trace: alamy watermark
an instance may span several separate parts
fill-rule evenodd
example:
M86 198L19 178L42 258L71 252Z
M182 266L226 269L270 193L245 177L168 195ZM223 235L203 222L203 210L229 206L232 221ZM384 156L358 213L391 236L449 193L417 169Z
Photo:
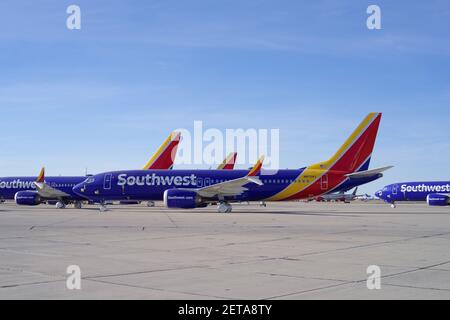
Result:
M379 266L375 265L372 265L368 266L366 271L368 276L366 283L368 289L371 290L380 290L381 288L381 269Z
M381 8L377 5L369 5L366 11L369 16L366 21L366 25L369 30L380 30L381 28Z
M66 10L66 13L70 15L66 18L66 27L70 30L80 30L81 28L81 8L77 5L69 5Z
M247 128L229 129L222 130L215 128L204 129L204 125L202 121L194 121L194 125L193 132L184 128L180 128L174 131L181 133L182 139L176 157L176 164L199 165L205 165L214 166L220 164L227 155L232 152L237 152L238 156L235 165L251 165L256 163L260 156L265 155L264 168L269 169L278 169L280 162L280 129Z
M81 290L81 268L77 265L71 265L67 267L66 272L69 276L67 277L66 284L66 288L69 290Z

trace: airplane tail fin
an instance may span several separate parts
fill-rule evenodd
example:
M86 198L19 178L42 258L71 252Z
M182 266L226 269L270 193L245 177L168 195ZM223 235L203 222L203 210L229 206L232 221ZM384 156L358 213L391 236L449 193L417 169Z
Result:
M151 158L144 167L143 170L171 169L172 169L175 159L176 154L178 147L178 145L181 139L181 133L177 132L172 132L159 148L155 154Z
M235 165L237 156L237 152L231 152L227 157L218 167L217 169L220 170L233 170Z
M41 170L39 175L37 179L36 180L37 183L43 183L45 180L45 169L44 166Z
M313 166L316 169L329 169L351 173L363 170L367 170L375 143L378 130L382 114L380 113L369 113L364 119L345 142L329 160L317 164Z

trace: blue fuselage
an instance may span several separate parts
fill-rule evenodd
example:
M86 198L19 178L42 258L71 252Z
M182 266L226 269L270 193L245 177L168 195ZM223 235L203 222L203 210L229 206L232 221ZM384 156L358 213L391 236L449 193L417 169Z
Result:
M377 197L387 202L392 203L399 201L426 201L429 194L450 194L450 181L434 181L432 182L408 182L396 183L386 186L380 190L375 193Z
M34 182L36 181L37 177L0 177L0 200L10 200L14 199L15 194L20 191L25 191L36 190ZM87 179L85 176L75 177L69 177L61 176L59 177L46 177L45 179L46 183L52 187L68 194L72 200L82 200L85 199L73 192L73 187Z
M146 171L136 170L134 171L118 171L99 174L89 178L74 188L74 192L90 200L98 202L124 200L136 200L140 201L151 200L155 201L162 200L165 191L171 189L198 189L220 183L244 177L248 174L249 170L154 170ZM305 168L295 170L262 171L258 176L263 185L249 183L244 186L247 190L238 196L224 197L230 201L259 201L268 199L276 195L295 183L309 183L309 181L296 181ZM336 188L332 190L333 192L350 189L354 187L380 178L382 174L377 174L371 177L355 179L348 178ZM329 192L331 190L325 190L321 193Z

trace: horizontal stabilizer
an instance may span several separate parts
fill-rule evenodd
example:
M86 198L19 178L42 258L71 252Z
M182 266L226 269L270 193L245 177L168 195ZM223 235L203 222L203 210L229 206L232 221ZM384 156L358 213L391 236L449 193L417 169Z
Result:
M383 172L387 170L392 168L394 166L388 166L384 167L375 169L357 172L346 174L347 177L352 178L365 178L370 177Z

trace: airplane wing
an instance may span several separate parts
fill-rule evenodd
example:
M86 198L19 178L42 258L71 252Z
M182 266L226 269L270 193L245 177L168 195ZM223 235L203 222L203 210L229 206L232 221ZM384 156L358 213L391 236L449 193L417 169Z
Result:
M218 167L217 170L233 170L235 165L237 154L237 152L231 152L227 157Z
M246 184L253 183L260 185L264 185L258 177L252 177L246 176L241 178L240 178L220 183L198 189L196 191L200 196L210 198L217 196L234 196L239 195L248 190L248 189L244 187Z
M261 169L264 158L265 157L261 157L253 168L249 171L248 175L243 177L219 183L209 186L194 190L201 196L207 198L231 196L235 196L239 195L248 190L245 186L250 183L254 183L258 185L263 185L262 181L257 177Z
M172 132L159 148L157 151L147 163L142 170L170 169L172 169L179 143L181 139L181 132Z
M388 166L384 167L375 169L357 172L347 174L344 176L351 178L363 178L372 176L380 173L392 168L394 166Z
M70 195L66 193L52 187L45 182L45 168L42 168L40 173L37 179L34 183L35 186L38 193L42 198L55 199L70 197Z

